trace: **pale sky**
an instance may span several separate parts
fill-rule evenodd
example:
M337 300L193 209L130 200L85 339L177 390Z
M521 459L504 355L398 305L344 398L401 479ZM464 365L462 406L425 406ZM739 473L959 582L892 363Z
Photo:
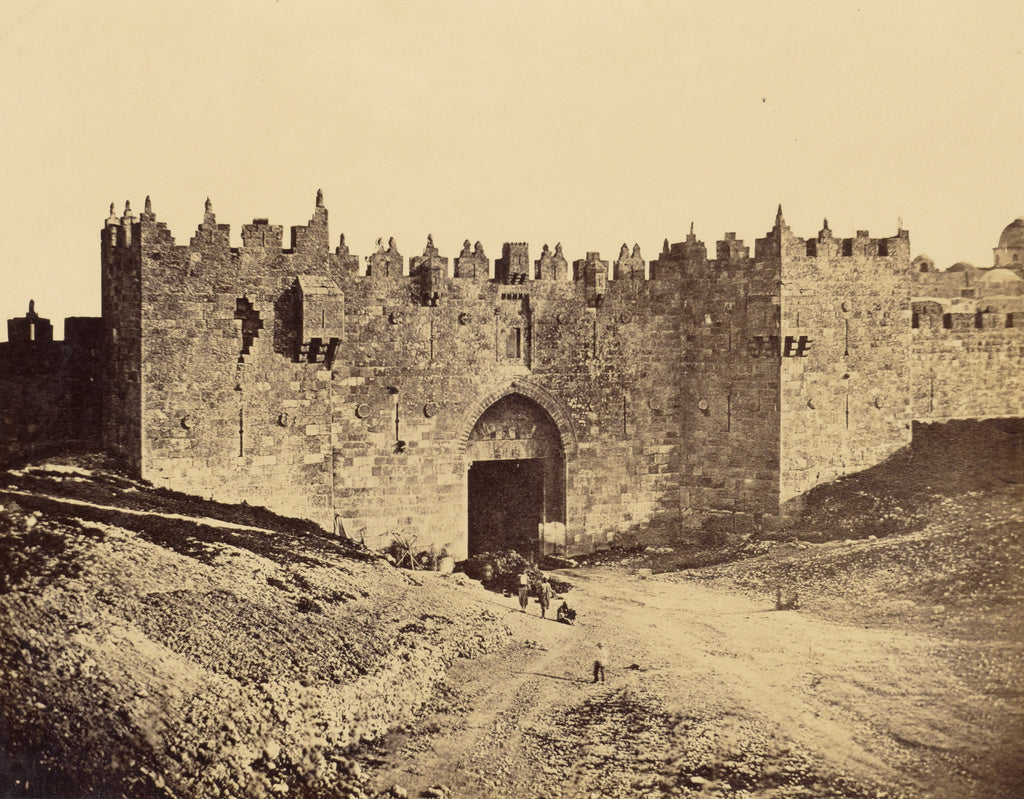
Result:
M493 260L505 241L529 241L531 258L560 241L570 262L594 250L613 260L623 242L640 244L645 260L656 258L663 240L682 241L692 220L709 248L729 230L751 244L771 227L778 202L797 236L814 236L826 215L836 235L894 235L901 217L915 253L928 253L941 268L961 260L988 267L1001 229L1024 211L1024 2L749 2L374 2L228 1L4 0L0 7L0 114L3 120L0 256L0 341L7 336L2 320L25 313L29 300L59 328L66 315L99 315L99 232L113 200L119 215L127 198L138 215L147 194L179 244L186 244L202 217L206 196L238 245L242 225L259 216L288 227L308 222L318 187L324 190L333 248L342 232L354 254L369 255L377 238L394 236L405 258L422 252L428 233L446 257L458 256L463 239L480 240Z

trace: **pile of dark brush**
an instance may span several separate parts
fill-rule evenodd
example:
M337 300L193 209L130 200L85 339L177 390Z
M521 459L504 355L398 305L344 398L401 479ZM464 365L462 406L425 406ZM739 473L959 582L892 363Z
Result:
M508 551L480 553L458 564L458 568L473 579L480 580L486 589L499 593L516 594L519 588L519 575L525 572L528 576L530 587L530 595L536 595L544 575L537 565L515 551ZM555 594L563 594L572 588L569 583L549 577L549 583Z

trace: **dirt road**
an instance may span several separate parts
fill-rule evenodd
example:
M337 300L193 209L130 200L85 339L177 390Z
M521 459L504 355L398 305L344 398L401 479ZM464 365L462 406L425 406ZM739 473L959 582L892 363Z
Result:
M456 664L435 708L407 732L393 735L367 763L378 791L396 783L412 796L497 797L653 797L694 795L785 797L1009 796L1018 774L1020 708L965 683L948 666L953 641L909 632L836 625L803 611L774 611L771 596L761 602L695 585L680 577L639 578L620 569L598 568L563 573L576 586L566 596L581 616L575 627L540 619L536 603L523 615L514 598L466 598L468 603L502 607L518 642L502 655ZM593 647L599 639L610 649L606 684L592 684Z

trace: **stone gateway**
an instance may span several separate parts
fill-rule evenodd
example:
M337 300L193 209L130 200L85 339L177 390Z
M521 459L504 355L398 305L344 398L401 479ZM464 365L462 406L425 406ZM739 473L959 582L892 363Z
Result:
M449 260L431 240L407 262L392 239L363 260L329 241L327 209L319 192L309 224L285 230L260 218L241 228L241 246L232 246L209 201L191 241L178 245L147 199L143 213L111 214L101 233L102 319L96 370L98 439L133 472L155 484L227 502L244 501L310 519L378 548L398 537L458 558L487 549L514 548L526 554L587 552L616 542L660 544L710 529L740 531L778 523L813 486L878 463L909 442L914 420L1023 415L1024 350L1020 293L1010 277L968 287L910 261L909 235L836 237L826 223L813 239L794 236L779 210L772 229L751 248L727 232L711 256L693 231L646 263L638 247L624 245L614 262L592 252L569 264L559 244L531 260L527 243L506 243L493 264L478 242ZM21 338L0 349L5 360L32 345ZM16 450L5 444L7 458L33 451L25 442ZM5 434L24 425L4 416Z

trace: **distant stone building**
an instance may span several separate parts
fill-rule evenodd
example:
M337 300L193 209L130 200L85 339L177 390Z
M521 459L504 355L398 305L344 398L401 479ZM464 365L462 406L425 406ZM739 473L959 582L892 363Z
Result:
M994 266L984 269L961 261L942 271L935 269L934 262L925 255L914 258L912 317L914 343L910 365L914 374L913 419L980 418L1021 414L1020 406L1024 392L1021 366L1024 361L1021 339L1024 316L1024 219L1018 219L1006 226L994 251Z
M710 254L693 232L646 264L638 247L623 245L614 262L592 252L570 264L558 244L532 261L527 243L506 243L493 264L478 242L449 260L429 236L421 254L405 260L392 239L361 261L344 243L330 248L326 209L319 193L310 222L289 231L262 218L242 227L240 247L231 247L228 226L217 223L210 201L190 243L179 246L151 209L110 216L102 232L103 443L134 472L153 483L230 502L245 501L314 520L378 547L399 535L455 556L508 546L526 552L582 553L618 542L654 543L777 524L813 486L877 464L909 441L914 420L1024 415L1024 338L1019 296L999 283L965 286L963 277L911 264L907 231L886 238L836 237L826 223L813 239L794 236L779 210L773 228L751 248L728 232Z
M994 249L994 266L1012 268L1020 277L1024 277L1024 236L1024 217L1019 217L1005 227L1000 237L998 245Z

